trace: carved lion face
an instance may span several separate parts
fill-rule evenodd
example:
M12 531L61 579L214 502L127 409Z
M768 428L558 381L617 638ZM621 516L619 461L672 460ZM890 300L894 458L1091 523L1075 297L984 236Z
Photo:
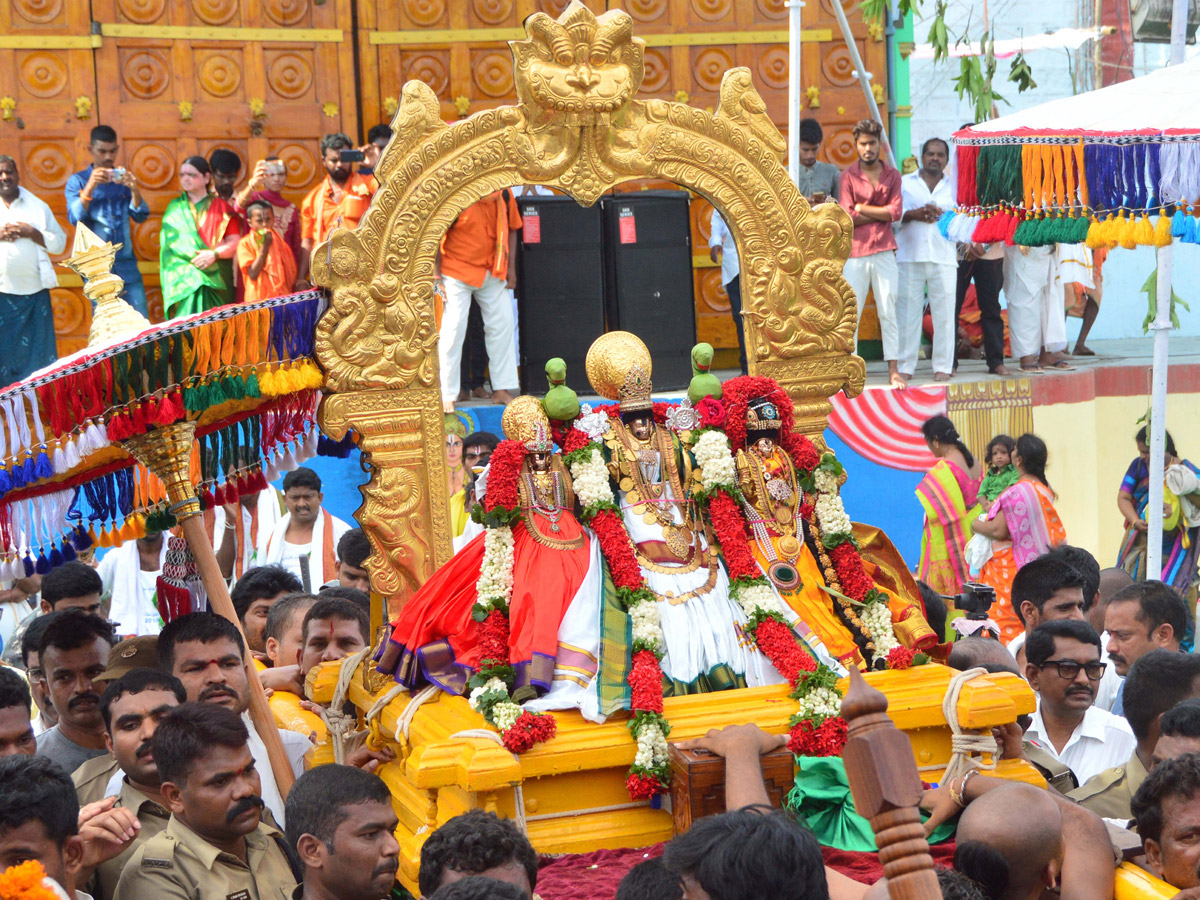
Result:
M573 113L611 113L630 103L640 86L643 75L643 41L632 37L632 19L627 13L617 10L609 11L598 18L582 4L572 3L557 21L542 12L531 16L526 23L529 39L511 44L517 69L527 71L527 80L517 78L517 85L527 84L522 101L558 111Z

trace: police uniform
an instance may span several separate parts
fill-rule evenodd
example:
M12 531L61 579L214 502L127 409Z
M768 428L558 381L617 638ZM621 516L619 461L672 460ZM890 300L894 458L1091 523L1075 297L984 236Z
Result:
M1045 779L1050 786L1061 793L1066 794L1079 786L1077 780L1071 769L1044 749L1029 741L1024 741L1023 746L1023 752L1026 759L1034 766Z
M1067 796L1101 817L1127 820L1132 817L1131 806L1132 798L1148 774L1136 752L1125 765L1104 770L1091 778L1076 790L1069 792Z
M108 789L109 785L120 772L117 762L111 753L85 761L70 775L77 792L78 801L81 807L113 795Z
M129 859L119 880L114 900L291 900L292 891L298 883L283 849L283 838L278 830L262 823L246 837L247 863L221 850L198 835L175 817L171 816L164 831L142 843Z
M141 826L136 836L122 851L119 855L99 865L95 871L89 886L90 891L97 900L113 900L121 873L135 852L148 840L164 832L170 816L168 810L122 779L116 806L128 808L136 814Z

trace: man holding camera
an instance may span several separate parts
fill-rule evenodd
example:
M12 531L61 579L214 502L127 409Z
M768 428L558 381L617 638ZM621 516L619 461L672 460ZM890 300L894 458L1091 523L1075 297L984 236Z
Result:
M326 240L335 227L356 228L369 206L378 183L373 176L354 172L353 164L365 162L365 154L361 148L356 148L350 138L342 133L333 133L323 137L320 143L321 159L328 176L316 185L304 199L301 206L301 224L302 246L298 278L304 280L308 279L310 254L314 247Z
M150 212L132 172L117 165L118 139L114 129L106 125L99 125L91 130L89 147L93 164L68 178L65 191L70 224L84 224L102 240L119 245L113 270L125 283L125 299L143 315L148 315L144 286L130 235L129 220L139 223L145 221Z

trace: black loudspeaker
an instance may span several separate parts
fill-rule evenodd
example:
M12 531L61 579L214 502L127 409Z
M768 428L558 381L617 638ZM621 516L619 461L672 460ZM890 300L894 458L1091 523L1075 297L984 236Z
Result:
M606 310L609 330L628 330L642 339L650 351L653 364L653 383L655 391L685 389L691 378L690 354L696 336L689 208L689 195L683 190L658 190L614 194L601 200L604 215Z
M602 248L603 233L600 207L584 207L566 196L532 196L516 198L523 221L519 252L519 283L521 392L542 395L547 389L544 367L548 359L561 356L567 363L568 385L581 394L591 393L584 368L588 346L604 332L604 272Z

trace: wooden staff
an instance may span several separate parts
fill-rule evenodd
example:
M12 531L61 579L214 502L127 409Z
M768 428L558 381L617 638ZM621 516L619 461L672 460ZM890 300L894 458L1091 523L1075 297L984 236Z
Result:
M121 442L123 448L163 482L172 514L177 519L194 558L211 607L218 614L232 622L241 634L247 650L244 655L245 669L249 686L249 712L252 721L267 750L272 772L281 797L286 797L294 781L294 774L283 745L243 631L203 522L201 507L189 478L190 462L196 427L195 421L182 421L167 426L157 427Z
M897 729L886 713L888 701L883 693L869 686L857 669L850 666L850 688L842 701L841 713L848 723L848 739L842 755L857 812L868 819L874 832L891 900L940 900L942 895L919 812L919 804L923 790L910 742L905 734Z

